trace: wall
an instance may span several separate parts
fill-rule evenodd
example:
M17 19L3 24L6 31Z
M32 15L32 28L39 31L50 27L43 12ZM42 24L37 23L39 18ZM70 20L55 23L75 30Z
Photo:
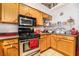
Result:
M50 9L40 3L22 3L24 4L32 7L41 11L50 15L51 15Z
M52 10L51 11L53 17L52 22L53 23L60 21L62 22L67 20L68 18L69 20L70 15L75 21L75 26L79 31L79 4L75 3L69 3L71 4L67 4L61 7L56 8ZM61 12L65 13L61 16L60 15Z
M9 33L14 32L18 32L18 26L13 24L1 24L0 22L0 33Z

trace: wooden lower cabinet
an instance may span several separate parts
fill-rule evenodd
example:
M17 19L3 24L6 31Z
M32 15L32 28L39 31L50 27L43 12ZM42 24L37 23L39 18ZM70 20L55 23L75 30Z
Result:
M46 50L46 39L42 38L40 40L40 52L42 52L42 51Z
M58 41L57 45L57 49L62 52L70 56L75 56L75 41L63 40L59 41Z
M66 55L73 56L75 56L76 43L76 41L75 37L70 37L68 36L64 37L66 36L56 35L58 36L52 35L51 38L51 48L55 48L56 50L60 51ZM69 38L69 39L68 40L68 38Z
M66 55L73 56L75 56L76 50L75 52L76 46L76 39L77 38L68 36L54 35L43 35L45 36L41 36L40 43L40 51L43 51L49 48L50 47L53 49L55 49L61 52Z
M3 53L3 49L1 45L0 48L0 56L1 56L5 55Z
M46 49L50 48L50 40L51 36L50 35L46 35L46 47L47 45Z
M1 40L0 43L0 56L19 56L19 50L18 43L18 39L16 38L17 39L13 39Z
M58 36L57 39L57 50L58 50L62 52L67 55L71 56L75 56L76 43L76 41L75 37L63 36Z
M18 56L18 48L15 46L19 44L10 44L12 45L8 45L4 46L4 55L7 56Z
M41 35L40 39L41 37L40 42L40 50L41 52L49 48L50 48L50 40L51 36L49 35Z
M0 56L1 56L5 55L3 53L2 41L1 39L0 44Z
M51 43L51 48L55 48L56 50L57 44L56 37L52 36L51 37L51 41L50 39Z

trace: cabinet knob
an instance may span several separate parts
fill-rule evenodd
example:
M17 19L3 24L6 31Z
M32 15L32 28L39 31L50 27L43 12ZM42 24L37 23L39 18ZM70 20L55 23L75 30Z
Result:
M13 45L10 45L10 47L13 47Z

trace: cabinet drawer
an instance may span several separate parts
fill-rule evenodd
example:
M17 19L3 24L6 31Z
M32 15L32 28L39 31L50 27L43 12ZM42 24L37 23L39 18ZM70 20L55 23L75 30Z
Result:
M47 36L45 35L41 35L40 38L45 38Z
M75 37L66 37L67 40L75 40Z
M14 43L18 43L18 39L12 39L8 40L4 40L3 42L3 45L13 44Z
M14 43L18 43L18 39L14 39Z
M7 45L10 44L9 40L4 40L3 43L3 45Z

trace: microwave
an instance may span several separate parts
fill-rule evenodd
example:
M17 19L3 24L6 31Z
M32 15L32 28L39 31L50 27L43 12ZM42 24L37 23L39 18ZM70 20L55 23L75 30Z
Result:
M19 25L28 26L36 26L36 18L31 17L22 15L19 15Z

